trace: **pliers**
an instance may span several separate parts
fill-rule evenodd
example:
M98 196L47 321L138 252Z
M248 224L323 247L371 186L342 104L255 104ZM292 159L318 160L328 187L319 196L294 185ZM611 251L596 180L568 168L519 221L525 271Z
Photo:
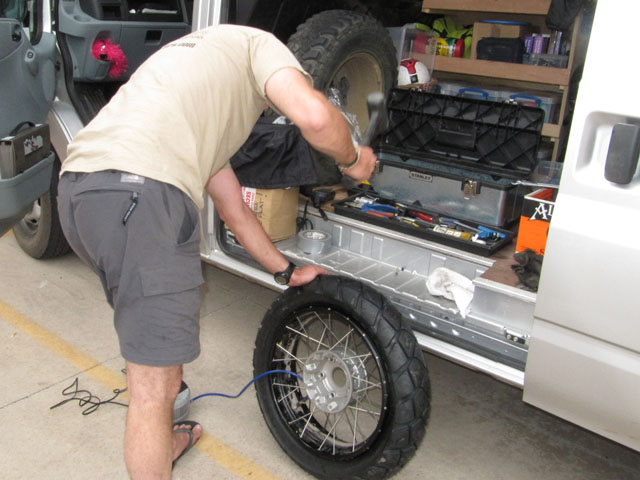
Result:
M392 218L398 213L398 209L392 205L375 203L371 203L362 205L361 212L369 214L375 216L383 218Z

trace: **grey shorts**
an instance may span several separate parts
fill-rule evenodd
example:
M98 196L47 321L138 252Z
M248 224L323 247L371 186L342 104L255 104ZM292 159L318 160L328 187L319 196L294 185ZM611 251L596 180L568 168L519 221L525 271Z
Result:
M200 286L203 282L200 254L200 229L198 209L192 200L180 190L168 184L118 171L104 171L93 173L66 172L60 180L58 188L58 208L64 233L72 248L100 277L108 301L114 309L114 321L123 358L134 363L155 366L173 366L193 361L200 353L199 328Z

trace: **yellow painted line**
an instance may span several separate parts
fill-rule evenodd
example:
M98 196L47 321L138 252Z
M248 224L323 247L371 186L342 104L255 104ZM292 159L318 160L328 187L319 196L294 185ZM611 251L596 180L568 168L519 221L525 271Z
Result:
M12 229L8 231L0 237L1 238L12 236L13 236L13 231Z
M0 300L0 316L17 328L39 342L46 347L69 362L80 370L87 373L92 377L107 387L112 390L117 388L122 389L126 387L126 381L121 374L118 374L107 368L99 364L99 362L83 353L67 342L28 318L5 303Z
M11 324L78 368L111 390L125 387L123 376L102 365L94 359L80 351L72 345L46 329L0 300L0 316ZM243 479L278 480L276 476L246 456L227 445L219 439L205 432L195 447L211 458L221 466Z
M279 478L267 470L247 457L225 444L219 439L204 432L200 440L196 446L199 450L206 454L214 460L220 465L243 479L276 480Z

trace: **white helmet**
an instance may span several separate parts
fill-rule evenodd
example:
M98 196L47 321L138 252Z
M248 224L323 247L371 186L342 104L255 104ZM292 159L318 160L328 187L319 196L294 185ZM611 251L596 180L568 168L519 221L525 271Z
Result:
M429 70L425 64L415 59L407 59L402 60L398 68L398 86L401 86L415 84L423 84L429 82L430 78L430 74Z

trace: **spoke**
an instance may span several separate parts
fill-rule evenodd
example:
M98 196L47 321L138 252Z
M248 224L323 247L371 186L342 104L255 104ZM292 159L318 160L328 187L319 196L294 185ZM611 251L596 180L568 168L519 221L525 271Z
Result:
M325 419L323 425L323 430L327 431L327 423L329 422L330 418L329 414L325 414Z
M294 359L299 363L300 363L303 368L305 366L305 362L298 358L290 352L279 343L276 346L281 350Z
M290 388L294 388L296 389L300 387L297 385L288 384L280 383L273 382L272 385L277 386Z
M307 424L311 416L311 412L288 422L289 425L291 425L297 422L306 418L307 417L309 417ZM306 426L305 427L306 429Z
M310 338L312 338L311 334L307 331L307 325L312 324L312 320L308 319L307 318L304 322L299 318L301 317L296 317L299 323L301 331ZM321 337L317 348L319 348L323 338Z
M359 401L357 401L356 404L356 409L352 412L354 416L354 422L355 428L353 429L353 433L352 452L355 451L356 436L358 432L359 433L365 441L366 439L366 435L365 435L359 430L358 425L358 415L359 411L358 409Z
M320 340L316 340L316 339L309 336L309 335L299 331L293 328L294 327L287 326L286 328L301 337L309 340L318 344L318 349L320 345L328 349L331 348L326 344L322 342L322 336ZM312 347L306 341L305 343L309 348L309 350L312 350Z
M375 433L379 420L376 420L376 426L373 427L368 435L363 432L358 425L356 420L356 430L362 439L362 441L366 441L368 437ZM359 409L354 412L354 416L357 420L360 410Z
M348 338L351 334L353 331L353 329L350 329L342 338L338 339L337 340L331 348L331 350L332 350L346 339L347 339L347 342L345 342L345 354L346 352L348 342Z
M365 354L349 356L347 357L348 356L343 357L343 360L345 360L360 359L363 363L367 360L373 356L373 354L372 353L369 353Z
M361 388L353 392L355 394L363 392L367 392L367 391L375 388L379 388L380 386L379 384L377 385L372 384L363 388Z
M277 403L281 403L284 400L290 397L298 391L299 391L299 388L296 388L277 400Z
M326 328L324 328L321 335L320 340L317 346L316 351L317 353L320 349L320 346L325 344L323 342L326 331Z
M310 338L310 336L297 330L291 326L286 324L286 328L291 331L295 333L298 337L301 337L301 342L307 347L309 351L313 350L311 346L306 340L306 339ZM304 332L304 326L300 318L296 316L296 319L300 325L302 331Z
M382 413L375 411L369 410L364 408L352 406L348 406L349 409L369 414L375 417L380 417Z
M331 316L331 312L329 312L328 315L328 319L329 325L316 313L317 318L320 323L324 326L326 331L330 331L329 332L337 341L337 337L333 331L332 327L331 329L332 320ZM323 333L323 338L324 336L324 331Z
M309 414L308 413L309 417L302 431L299 436L301 438L302 438L310 422L313 417L316 408L315 405Z
M367 384L369 385L363 389L357 390L359 391L363 391L367 390L371 388L381 388L382 384L380 383L374 383L370 381L367 379L358 377L350 376L351 378Z
M344 415L344 413L342 413L339 418L337 418L335 422L327 433L327 434L324 439L320 446L319 445L318 450L321 450L324 445L329 437L333 434L334 441L333 448L333 452L335 455L335 429L337 425Z
M355 429L351 422L351 421L348 414L349 410L345 410L345 419L351 430L353 434L352 447L352 452L355 451L356 427ZM357 410L355 413L355 423L357 426Z

